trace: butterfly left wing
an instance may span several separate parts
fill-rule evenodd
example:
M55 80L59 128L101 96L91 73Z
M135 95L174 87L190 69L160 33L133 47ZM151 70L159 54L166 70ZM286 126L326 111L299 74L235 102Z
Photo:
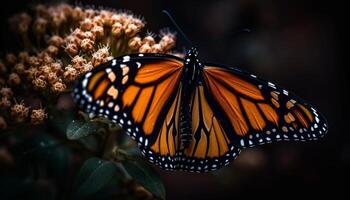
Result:
M118 124L139 144L141 151L150 161L160 165L163 168L171 168L175 166L174 156L179 144L179 133L178 129L179 121L179 111L182 87L180 81L182 76L183 62L180 58L168 55L150 54L135 54L114 59L98 67L84 75L75 87L73 96L82 109L91 115L103 116ZM169 159L168 163L162 162L165 158Z
M274 141L287 140L294 140L298 141L313 140L324 136L327 131L327 124L325 119L317 110L295 95L280 87L270 82L260 79L255 76L234 68L228 68L228 67L206 64L202 72L203 80L207 92L208 103L213 107L216 112L221 113L219 120L225 131L229 139L236 141L237 145L242 148L249 147Z

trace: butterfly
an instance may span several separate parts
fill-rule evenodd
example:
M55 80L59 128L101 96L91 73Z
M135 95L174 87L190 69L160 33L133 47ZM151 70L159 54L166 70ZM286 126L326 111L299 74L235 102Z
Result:
M195 172L205 172L215 170L229 163L238 156L242 149L276 141L300 141L315 140L324 136L328 130L327 122L321 113L314 107L282 87L236 68L215 64L201 62L198 57L198 52L196 48L190 48L184 58L162 54L133 54L116 58L102 65L83 75L74 88L73 97L84 111L94 116L103 116L118 124L137 142L142 154L151 162L166 170L179 170Z

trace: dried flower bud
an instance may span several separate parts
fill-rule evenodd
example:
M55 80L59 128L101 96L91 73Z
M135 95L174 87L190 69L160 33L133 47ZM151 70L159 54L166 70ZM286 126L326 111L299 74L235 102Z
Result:
M92 57L91 62L93 66L94 67L95 67L103 63L104 59L99 52L94 52L96 53L93 53Z
M4 97L11 98L13 96L13 92L11 88L7 87L4 87L0 89L0 94Z
M103 58L105 58L109 56L110 55L109 48L110 47L106 46L101 48L96 52L99 52Z
M103 26L94 26L91 31L97 38L100 38L104 36L104 30Z
M6 65L5 67L5 63L4 65L0 60L0 74L6 74L7 70Z
M18 85L21 83L21 80L18 74L16 73L11 73L8 78L8 84L11 85L15 85L13 86Z
M59 12L55 11L51 13L51 25L52 25L54 29L58 30L67 19L66 18L65 14L63 12Z
M39 35L43 35L45 32L47 27L47 23L48 23L46 19L40 17L36 19L33 25L33 31L37 36Z
M84 33L86 33L79 28L76 28L71 34L71 36L74 36L79 38L80 39L84 39L85 37Z
M74 21L78 21L80 20L84 17L84 13L81 7L75 7L72 11L71 16Z
M39 68L40 75L43 75L43 79L45 79L46 76L47 78L47 76L51 71L51 69L49 65L44 65Z
M16 122L24 122L28 116L29 110L30 109L23 104L25 103L21 103L19 104L15 104L15 105L11 107L11 111L10 114L13 119L15 119Z
M39 71L35 68L31 67L32 68L27 69L25 72L26 75L28 80L33 80L38 72L36 71Z
M5 130L7 128L7 124L4 117L2 116L0 116L0 130Z
M80 22L80 28L84 31L90 31L94 25L91 19L89 18L85 18L84 20Z
M10 21L12 25L13 30L21 34L26 34L27 32L32 19L31 16L26 13L21 13L21 14L14 16Z
M9 99L7 98L9 97L1 97L0 104L0 110L7 110L11 105L11 103Z
M155 44L155 40L153 36L149 35L145 37L144 38L142 41L143 44L147 44L151 46Z
M81 40L80 38L75 35L70 35L68 36L64 39L64 40L67 45L70 44L76 44L76 45L80 44Z
M25 68L24 64L22 63L17 63L14 67L14 71L20 75L24 74L26 69Z
M79 50L77 45L73 43L69 43L65 48L65 52L69 55L73 57L73 56L77 55Z
M131 38L128 43L128 45L132 50L136 50L140 48L142 43L142 42L140 37L136 36L136 37Z
M92 21L95 27L96 26L103 26L104 25L104 21L102 17L100 16L102 15L97 15L99 16L95 16L92 20Z
M123 31L123 26L122 24L117 22L118 23L114 23L112 26L112 27L111 31L112 35L117 37L121 36L123 32L122 29Z
M58 5L58 9L62 12L67 16L70 16L72 12L73 8L68 4L64 3L62 3Z
M28 61L30 66L35 67L37 67L41 65L41 63L40 59L35 56L30 56Z
M87 52L87 51L91 51L93 49L94 45L94 41L89 39L83 39L80 44L80 45L83 50Z
M47 117L47 114L44 109L33 109L30 116L31 120L31 123L36 125L41 124L44 122Z
M19 62L26 63L30 62L29 61L29 56L28 52L22 51L24 52L20 52L18 55L18 58Z
M61 63L57 62L53 63L50 64L51 71L57 74L58 75L59 75L63 72Z
M111 20L112 27L114 25L112 24L118 23L122 24L125 20L124 19L125 17L120 14L112 14L110 21Z
M92 54L92 57L91 62L94 67L95 67L103 63L108 61L107 58L108 56L109 58L109 48L107 47L106 47L99 49L99 50Z
M95 41L96 37L95 36L92 32L88 31L84 32L84 37L83 35L84 39L89 39L93 41Z
M46 50L50 55L55 56L59 53L59 51L58 47L51 45L49 45Z
M149 44L147 43L143 44L139 49L139 52L142 53L151 53L152 50Z
M54 60L49 54L45 53L42 57L42 63L45 64L50 64L54 62ZM53 46L54 48L50 50L54 52L51 53L56 53L54 51L56 50L54 49L58 47Z
M39 4L35 6L34 9L36 13L36 16L39 17L47 17L48 14L46 6L43 5L43 4Z
M174 35L170 33L164 35L163 36L160 41L159 43L164 51L167 51L174 47L176 42L175 35Z
M91 62L88 63L84 65L83 66L82 70L79 72L84 73L85 73L92 70L93 68L93 66Z
M66 89L66 85L63 83L59 81L55 83L54 83L51 88L52 91L57 93L61 93L65 91Z
M55 46L59 48L60 47L64 44L64 42L63 38L57 35L52 36L48 41L48 44L51 45Z
M133 22L137 27L138 29L142 29L145 25L145 24L142 20L137 18L133 18Z
M74 68L70 66L71 67L67 67L66 66L65 71L63 75L64 79L68 82L72 82L76 80L79 75L78 71Z
M88 18L93 18L95 16L96 12L94 9L86 9L85 12L85 17Z
M47 81L51 84L52 84L58 81L58 78L56 73L52 72L50 72L47 76Z
M135 24L128 24L128 25L125 31L125 35L128 37L132 37L136 35L140 30Z
M10 53L11 54L6 54L5 59L8 66L12 66L16 64L17 60L16 56L14 54Z
M163 50L160 44L155 44L151 46L151 53L162 53L163 51Z
M39 90L43 90L42 91L46 89L47 87L47 83L44 78L40 77L36 78L32 81L32 85L33 84L35 89Z
M87 60L85 59L81 56L78 55L74 57L71 61L73 67L78 67L83 65L87 63Z

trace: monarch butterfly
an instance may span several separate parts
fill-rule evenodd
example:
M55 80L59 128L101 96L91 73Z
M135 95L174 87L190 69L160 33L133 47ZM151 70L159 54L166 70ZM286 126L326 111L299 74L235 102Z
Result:
M215 170L229 163L239 155L241 149L276 141L298 141L315 140L324 136L328 131L326 119L315 108L282 87L236 68L215 64L201 62L198 57L198 50L192 46L186 53L184 58L163 54L132 54L116 58L98 67L87 73L79 80L74 89L73 96L82 109L94 116L103 116L118 124L137 142L142 154L151 162L166 170L179 170L195 172L205 172ZM187 38L169 14L165 11L182 35Z
M167 170L179 170L201 172L211 171L229 163L238 156L242 148L251 147L275 141L288 140L302 141L319 139L327 133L327 124L325 118L313 107L295 95L271 82L266 81L239 69L215 64L203 63L198 60L198 52L194 47L187 51L184 59L170 55L154 54L134 54L116 58L85 74L75 87L73 96L83 110L91 114L105 117L120 125L132 139L137 141L142 154L151 162Z

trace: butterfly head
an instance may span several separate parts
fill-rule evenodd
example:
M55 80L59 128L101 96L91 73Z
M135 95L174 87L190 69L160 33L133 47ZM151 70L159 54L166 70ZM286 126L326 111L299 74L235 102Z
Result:
M185 64L188 65L201 65L201 64L198 58L198 52L197 48L193 47L188 50L187 51L185 57Z
M197 48L193 47L191 48L188 50L187 49L186 55L186 59L187 57L190 58L197 58L198 56L198 52Z

